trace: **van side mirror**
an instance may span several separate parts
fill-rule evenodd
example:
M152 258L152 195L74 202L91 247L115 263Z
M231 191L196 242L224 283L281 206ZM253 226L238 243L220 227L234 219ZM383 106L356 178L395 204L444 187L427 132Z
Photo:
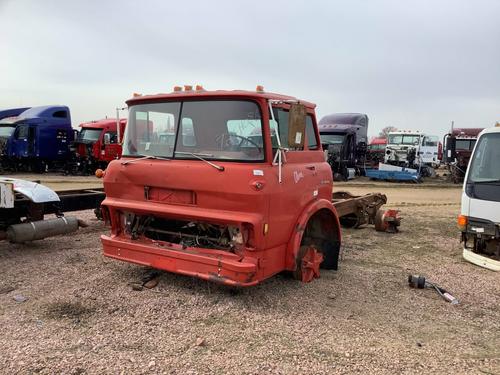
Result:
M289 147L294 148L300 148L304 147L306 120L306 109L304 105L300 104L292 104L289 111L288 132L288 143Z
M111 137L110 133L105 133L104 136L104 144L107 145L111 144Z

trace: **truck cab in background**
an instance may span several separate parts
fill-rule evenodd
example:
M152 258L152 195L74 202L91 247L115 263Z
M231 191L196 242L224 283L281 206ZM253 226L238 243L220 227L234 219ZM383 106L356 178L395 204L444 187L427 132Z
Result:
M464 245L463 255L465 259L475 264L491 270L500 271L500 123L496 127L483 130L479 135L470 160L463 187L461 207L461 213L458 219L458 226L462 233L462 241Z
M328 163L331 167L334 176L334 180L347 180L363 174L367 149L368 137L367 139L368 124L369 120L367 114L351 113L337 113L323 117L318 124L322 146L325 151Z
M75 159L71 161L71 173L93 174L97 168L105 169L108 163L113 160L121 157L122 148L121 142L126 126L126 119L118 120L111 118L88 122L80 124L80 130L74 143Z
M444 146L443 157L443 162L446 166L450 174L450 178L454 183L458 183L462 182L465 176L472 152L476 143L478 135L485 128L454 128L451 132L445 135L443 141Z
M380 162L384 162L385 152L387 141L387 137L378 137L372 139L369 144L367 148L366 159L367 164L369 164L371 168L376 168Z
M435 176L434 168L438 168L440 164L439 154L440 152L440 144L438 136L427 135L417 131L405 131L397 131L388 133L384 161L384 163L402 167L412 168L421 170L422 176Z
M70 147L74 139L74 132L72 127L69 108L65 106L41 106L27 109L13 117L3 118L0 122L0 141L2 149L1 162L2 168L14 171L30 171L43 172L50 169L63 167L71 154Z

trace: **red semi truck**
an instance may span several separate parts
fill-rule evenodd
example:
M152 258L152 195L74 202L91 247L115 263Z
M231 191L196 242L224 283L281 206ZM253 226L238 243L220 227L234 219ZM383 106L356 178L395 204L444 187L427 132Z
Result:
M118 128L118 120L111 118L88 122L80 124L80 131L74 143L75 151L75 160L73 163L73 171L88 174L93 174L97 168L105 168L110 161L120 158L122 151L121 141L126 127L126 119L120 119Z
M298 279L307 282L319 276L320 268L337 269L341 237L338 211L352 218L366 218L369 210L371 220L386 198L379 194L369 203L366 196L345 200L343 194L332 204L332 173L322 151L316 120L314 104L288 96L265 92L260 86L254 91L206 91L199 87L195 90L176 87L172 93L135 97L127 101L129 108L129 117L124 137L122 158L111 162L104 173L104 186L106 197L101 206L104 218L111 225L111 234L101 236L105 256L125 261L234 286L251 286L287 269Z

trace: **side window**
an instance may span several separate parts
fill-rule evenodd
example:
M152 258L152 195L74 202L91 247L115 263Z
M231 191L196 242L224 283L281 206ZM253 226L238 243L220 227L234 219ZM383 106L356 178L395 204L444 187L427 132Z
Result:
M183 146L190 147L195 147L196 145L196 138L194 132L193 122L191 118L185 117L183 117L181 122L182 142Z
M270 124L271 134L273 134L273 129L278 127L281 146L285 148L289 148L288 138L289 116L289 111L281 108L273 108L275 119L277 123L275 125L271 119ZM318 147L313 125L312 118L309 114L306 117L306 132L309 144L309 149L317 149ZM303 150L303 148L293 148L292 151L296 151ZM273 147L275 147L275 139L272 139ZM277 146L277 140L276 142L276 148Z
M289 147L288 140L288 131L289 113L288 111L281 108L273 108L275 120L277 121L278 130L281 144L282 147L287 148Z
M17 134L16 138L19 139L26 139L28 138L28 134L29 130L28 126L24 125L20 126L19 126L17 130Z
M307 115L306 120L306 133L308 145L309 150L317 150L318 148L318 143L316 138L316 134L314 128L313 120L311 115Z
M115 132L106 132L106 134L110 134L110 144L116 144L117 142L117 133Z
M58 118L67 118L68 116L67 112L63 110L59 110L61 111L57 111L53 113L53 117Z

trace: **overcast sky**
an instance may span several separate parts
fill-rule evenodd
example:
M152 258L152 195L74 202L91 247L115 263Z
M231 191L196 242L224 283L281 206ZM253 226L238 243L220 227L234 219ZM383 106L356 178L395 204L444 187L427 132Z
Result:
M64 104L70 106L74 126L84 121L114 116L116 107L121 106L134 92L145 93L167 92L179 84L203 84L206 89L253 89L260 83L269 91L287 94L317 103L317 117L336 112L363 112L370 117L369 133L373 135L386 125L407 129L418 129L437 135L445 134L453 119L457 127L488 127L500 120L500 0L336 1L213 1L61 0L0 0L0 108L54 104Z

